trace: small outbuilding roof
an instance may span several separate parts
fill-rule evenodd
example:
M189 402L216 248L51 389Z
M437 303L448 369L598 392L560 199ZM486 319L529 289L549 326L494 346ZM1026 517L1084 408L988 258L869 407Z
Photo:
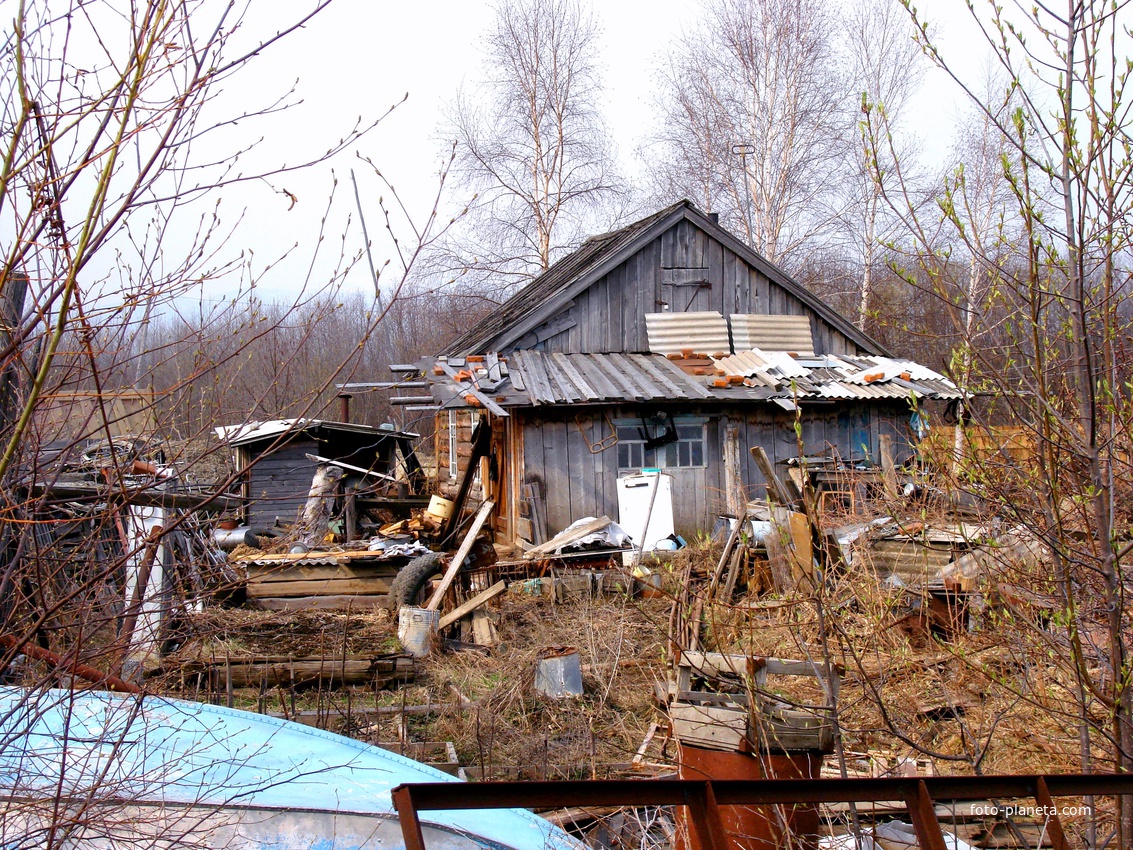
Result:
M240 446L275 438L288 433L297 434L308 434L316 438L338 433L411 438L415 439L420 436L415 433L398 431L391 426L385 425L376 428L372 426L315 419L292 418L215 427L214 431L219 439L232 446Z

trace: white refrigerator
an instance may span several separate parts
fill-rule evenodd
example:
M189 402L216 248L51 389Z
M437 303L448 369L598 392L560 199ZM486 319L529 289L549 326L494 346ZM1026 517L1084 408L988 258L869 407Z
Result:
M674 533L672 494L672 477L665 473L651 471L619 477L617 483L619 514L619 523L632 540L635 550L650 552L659 548L658 543Z

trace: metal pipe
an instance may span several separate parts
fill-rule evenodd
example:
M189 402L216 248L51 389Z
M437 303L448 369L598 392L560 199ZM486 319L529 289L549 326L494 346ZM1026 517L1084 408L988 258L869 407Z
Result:
M108 690L117 692L138 694L145 693L140 687L110 674L105 673L89 665L67 659L28 641L21 641L9 634L0 635L0 645L28 656L48 663L66 672L97 685L102 685Z
M254 531L248 525L232 529L218 528L214 530L213 535L214 542L223 550L230 551L242 545L252 548L259 548L259 540Z
M338 394L338 398L340 403L340 422L345 423L350 423L350 401L353 395L343 392Z

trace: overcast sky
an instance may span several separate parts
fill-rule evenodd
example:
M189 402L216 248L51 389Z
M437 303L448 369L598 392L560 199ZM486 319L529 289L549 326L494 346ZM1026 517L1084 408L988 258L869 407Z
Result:
M325 278L339 250L356 251L363 243L355 221L352 231L344 231L346 215L357 218L349 174L353 167L360 185L364 212L378 260L389 253L376 196L385 192L368 167L354 158L355 151L377 163L413 214L423 217L432 205L443 146L444 109L462 83L473 84L479 73L482 37L492 20L491 4L478 0L380 4L367 0L339 0L307 26L251 64L225 94L231 105L254 106L258 98L264 105L296 80L299 107L263 122L252 122L233 132L265 137L257 150L245 157L247 171L267 162L283 161L292 164L324 149L350 129L358 118L371 119L408 94L408 100L352 150L305 173L294 173L224 191L223 204L228 222L246 209L232 245L255 251L254 268L260 269L298 242L290 257L264 278L261 291L270 298L296 292L304 279L335 177L339 182L313 280ZM604 107L624 167L631 174L642 167L636 153L651 122L656 76L667 45L694 23L698 5L687 0L603 4L598 11L603 33ZM926 153L939 159L947 150L960 102L944 79L930 74L911 114ZM975 42L960 12L961 0L931 0L922 11L939 17L943 45L971 57ZM309 2L287 0L264 5L248 19L241 35L248 40L309 8ZM359 266L348 276L348 288L367 289L369 272ZM213 287L208 297L216 297L228 287ZM299 198L294 206L284 190Z

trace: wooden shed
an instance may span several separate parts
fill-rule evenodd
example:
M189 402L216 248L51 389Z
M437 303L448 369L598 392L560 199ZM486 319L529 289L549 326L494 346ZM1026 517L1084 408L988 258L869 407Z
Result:
M326 458L375 473L386 481L402 480L407 496L419 485L422 474L411 443L420 435L398 431L387 425L379 427L313 419L282 419L216 428L217 435L231 447L240 477L240 492L248 501L241 519L250 526L272 526L276 521L293 522L306 501L317 465L308 455Z
M675 528L684 536L711 529L715 517L741 498L761 495L765 480L747 451L761 445L774 464L799 456L835 456L846 462L874 463L882 434L891 437L900 461L910 450L920 400L957 398L956 386L937 373L909 361L896 359L832 308L685 200L620 230L590 239L498 308L491 316L453 342L446 353L416 364L427 379L437 414L437 468L457 478L473 415L488 416L493 428L493 451L481 470L485 493L498 504L495 527L499 541L531 542L588 515L618 516L617 478L644 468L660 468L672 476Z

